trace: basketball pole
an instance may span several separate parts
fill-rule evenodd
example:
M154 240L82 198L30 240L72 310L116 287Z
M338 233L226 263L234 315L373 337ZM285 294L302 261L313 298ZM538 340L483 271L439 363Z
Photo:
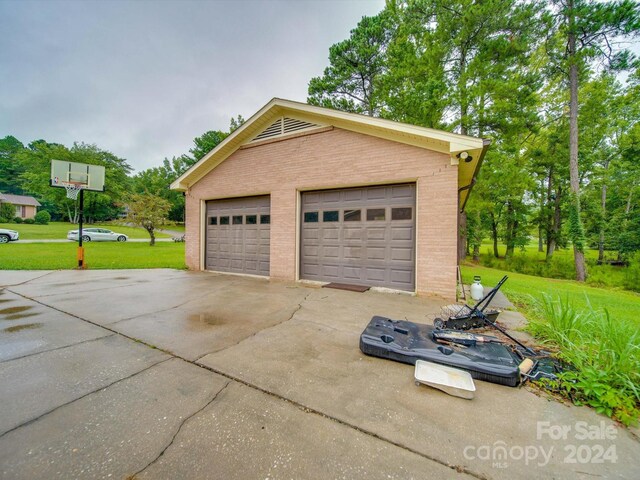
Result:
M84 189L81 188L79 194L79 233L78 256L78 269L84 269L84 252L82 235L83 229L83 218L84 196Z

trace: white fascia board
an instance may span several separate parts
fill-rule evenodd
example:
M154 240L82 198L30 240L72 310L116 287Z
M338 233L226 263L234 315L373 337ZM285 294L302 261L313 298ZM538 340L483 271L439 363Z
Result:
M483 147L483 140L479 138L396 122L389 120L329 109L283 99L274 98L251 117L239 128L171 184L170 189L185 191L223 161L245 143L249 141L269 125L276 117L289 115L300 120L329 125L348 130L436 151L454 156L463 151L478 155Z

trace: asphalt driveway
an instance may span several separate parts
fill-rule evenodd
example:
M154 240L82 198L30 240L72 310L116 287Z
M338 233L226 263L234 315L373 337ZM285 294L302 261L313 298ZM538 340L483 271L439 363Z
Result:
M170 270L0 272L0 478L149 478L292 479L525 478L638 478L640 443L632 433L589 409L561 404L527 388L510 388L476 381L476 398L468 402L414 383L412 366L365 356L358 349L359 334L374 314L426 323L442 304L440 299L371 292L362 294L243 277Z

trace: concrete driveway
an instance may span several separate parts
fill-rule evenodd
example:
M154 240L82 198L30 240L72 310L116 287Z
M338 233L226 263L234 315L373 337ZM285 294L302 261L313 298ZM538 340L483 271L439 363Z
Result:
M476 398L468 402L414 383L412 366L364 356L357 347L360 333L374 314L426 323L442 304L441 300L372 292L362 294L242 277L170 270L0 272L0 479L43 478L289 479L562 478L638 478L640 444L634 435L591 410L559 403L533 391L477 382Z

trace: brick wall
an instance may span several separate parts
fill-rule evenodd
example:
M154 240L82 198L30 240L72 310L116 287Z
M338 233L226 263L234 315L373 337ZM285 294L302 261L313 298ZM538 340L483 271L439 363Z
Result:
M298 191L391 183L417 182L417 240L416 289L418 294L437 294L450 298L455 297L457 228L457 166L451 166L449 155L339 129L327 131L240 149L190 188L186 196L186 261L189 268L200 269L201 201L205 200L266 194L271 194L271 247L270 258L271 278L296 280L296 232Z

